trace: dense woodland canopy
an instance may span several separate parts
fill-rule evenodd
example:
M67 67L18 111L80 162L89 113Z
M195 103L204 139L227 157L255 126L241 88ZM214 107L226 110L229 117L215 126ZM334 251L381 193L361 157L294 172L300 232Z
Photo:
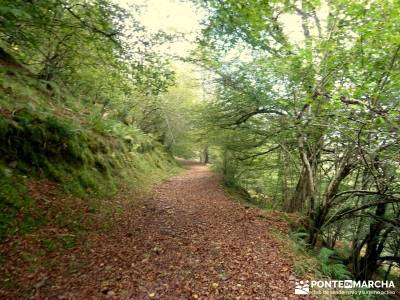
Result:
M400 2L391 0L320 0L281 1L277 0L192 0L206 14L196 50L182 61L197 67L198 73L181 67L159 51L159 46L179 38L163 32L151 33L138 21L139 7L128 11L109 0L4 0L0 3L1 117L0 130L1 154L0 182L8 191L0 206L3 210L0 237L7 235L22 204L16 181L27 174L50 178L66 185L70 191L76 187L74 179L79 177L79 186L96 192L97 187L89 178L100 172L109 180L117 171L128 166L114 162L115 153L123 152L124 159L133 153L139 155L155 149L168 155L156 159L155 165L174 156L209 162L223 174L226 185L239 191L252 202L262 207L302 215L306 221L298 233L310 249L336 249L341 245L340 260L356 279L388 278L400 263L400 144L399 138L400 106ZM58 167L62 159L68 166ZM348 272L341 272L342 277L349 277Z
M400 208L399 179L399 152L400 24L400 3L396 1L215 1L198 1L209 12L196 60L216 76L214 98L208 101L207 118L215 133L210 142L218 146L221 156L221 167L228 183L257 194L259 202L271 208L305 214L309 220L305 237L311 248L319 245L334 248L337 241L347 242L350 248L344 261L357 279L372 279L380 266L398 264L400 247L399 232ZM293 22L288 21L287 15L297 18L302 34L301 39L293 33Z

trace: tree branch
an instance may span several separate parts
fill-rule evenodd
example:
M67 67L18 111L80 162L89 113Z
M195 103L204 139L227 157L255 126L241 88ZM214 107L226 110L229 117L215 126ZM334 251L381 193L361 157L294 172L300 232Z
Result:
M274 147L263 152L257 153L256 154L241 158L238 158L238 160L242 161L252 158L264 155L269 153L281 147L279 146L281 145L278 145Z
M384 261L391 261L396 262L400 264L400 256L382 256L384 257L379 257L379 260Z
M106 32L90 24L73 11L72 7L68 6L66 3L62 2L60 2L69 13L75 18L85 27L89 29L94 32L98 33L108 38L114 43L119 46L121 46L119 42L113 38L119 33L118 31Z
M388 199L387 200L374 202L363 205L362 206L351 209L347 209L343 210L337 214L332 216L325 224L326 225L333 223L345 217L346 215L351 214L355 212L382 204L395 203L399 203L400 199L392 197Z
M239 125L246 122L247 120L253 116L260 114L268 114L285 115L282 111L275 109L263 108L259 108L255 110L242 116L238 119L232 124L230 125Z

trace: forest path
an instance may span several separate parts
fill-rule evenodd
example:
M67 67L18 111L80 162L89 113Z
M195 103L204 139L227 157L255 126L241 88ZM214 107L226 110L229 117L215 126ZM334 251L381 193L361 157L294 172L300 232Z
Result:
M100 298L129 299L294 299L292 282L288 280L293 271L290 261L280 252L278 243L269 232L272 226L270 222L257 217L256 209L246 208L240 203L230 200L224 193L219 176L210 171L207 166L192 163L188 170L172 178L155 188L150 197L146 199L108 233L93 239L86 263L79 271L68 276L58 277L52 288L43 289L41 296L63 299L96 299Z

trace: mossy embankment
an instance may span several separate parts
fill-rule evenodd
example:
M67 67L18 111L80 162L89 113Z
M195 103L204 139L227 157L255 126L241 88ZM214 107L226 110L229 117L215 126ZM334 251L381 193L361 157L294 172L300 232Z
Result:
M91 99L77 101L68 89L47 81L39 80L32 75L27 68L10 59L3 56L0 62L0 241L15 234L31 231L36 227L51 221L46 219L46 213L37 212L43 207L32 196L29 188L29 184L51 181L63 194L86 200L95 206L103 199L117 194L121 185L138 191L173 172L178 168L173 158L165 151L161 145L135 127L93 112L93 105L86 105Z

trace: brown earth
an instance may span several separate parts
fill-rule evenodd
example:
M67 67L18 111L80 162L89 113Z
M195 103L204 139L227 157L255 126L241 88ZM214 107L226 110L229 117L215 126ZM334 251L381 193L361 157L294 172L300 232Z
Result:
M249 208L238 202L233 201L226 196L221 185L221 178L203 165L191 164L190 169L172 178L155 188L151 195L141 200L140 205L131 206L118 217L112 220L113 224L107 231L94 232L89 235L85 247L77 247L61 257L55 267L36 275L36 283L30 293L24 299L186 299L298 299L293 293L294 288L292 263L282 250L282 246L271 234L272 229L285 229L286 224L274 218L270 220L257 209ZM13 299L16 295L6 290L0 290L5 299ZM71 262L76 266L72 269Z

